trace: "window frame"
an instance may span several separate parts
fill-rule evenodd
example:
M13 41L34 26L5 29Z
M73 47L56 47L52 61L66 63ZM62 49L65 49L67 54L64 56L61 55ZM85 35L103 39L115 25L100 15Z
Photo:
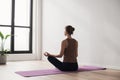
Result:
M10 50L9 54L21 54L32 53L32 35L33 37L32 32L33 18L33 0L30 0L30 9L29 7L30 11L30 16L29 23L30 21L29 26L23 26L15 25L15 0L10 0L12 1L11 5L12 3L11 7L12 5L11 12L11 25L2 25L4 24L0 25L0 27L10 27L11 29L11 36L12 34L11 38L10 45L11 43ZM15 51L15 46L14 48L15 44L14 46L15 40L15 35L14 37L15 32L14 34L16 26L18 28L29 28L30 29L29 38L29 50L22 51L24 50Z

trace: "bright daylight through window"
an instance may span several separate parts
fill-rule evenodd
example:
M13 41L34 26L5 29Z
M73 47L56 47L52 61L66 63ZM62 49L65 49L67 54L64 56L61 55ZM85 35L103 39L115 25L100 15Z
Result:
M5 48L11 51L11 53L32 53L32 12L33 4L33 0L0 0L0 31L4 34L9 34L11 35L7 40L5 44Z

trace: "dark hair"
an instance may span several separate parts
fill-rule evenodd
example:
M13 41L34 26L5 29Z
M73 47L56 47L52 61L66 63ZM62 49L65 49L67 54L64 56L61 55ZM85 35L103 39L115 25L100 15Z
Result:
M76 29L70 25L67 25L65 28L66 30L69 35L72 35L74 30Z

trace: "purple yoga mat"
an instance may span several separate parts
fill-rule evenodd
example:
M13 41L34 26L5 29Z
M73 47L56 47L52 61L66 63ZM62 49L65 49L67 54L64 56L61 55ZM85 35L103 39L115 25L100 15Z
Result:
M42 70L36 70L26 71L22 71L14 72L22 76L27 77L41 76L48 75L62 74L65 73L72 73L70 72L64 72L57 69L46 69ZM79 71L71 71L74 72L78 72L87 71L100 70L105 70L106 68L97 67L93 66L80 66L78 70Z

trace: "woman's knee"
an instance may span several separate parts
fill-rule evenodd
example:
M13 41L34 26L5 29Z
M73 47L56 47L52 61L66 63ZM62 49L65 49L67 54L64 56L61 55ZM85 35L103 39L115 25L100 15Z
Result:
M48 55L48 59L47 57L48 61L54 60L53 59L56 57L49 56Z

